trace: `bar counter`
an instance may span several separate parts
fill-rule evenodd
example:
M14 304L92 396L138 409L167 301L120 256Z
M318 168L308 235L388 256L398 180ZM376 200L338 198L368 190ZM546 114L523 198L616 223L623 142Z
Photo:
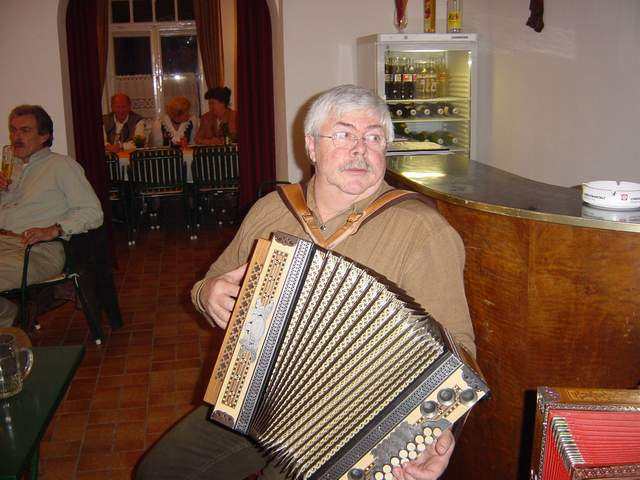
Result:
M453 155L426 155L422 156L392 157L388 159L388 176L401 182L411 181L412 189L434 198L439 198L457 204L488 212L534 220L577 226L635 232L640 232L640 211L609 211L583 204L580 189L563 187L538 182L477 162Z
M461 235L466 249L465 289L476 336L479 364L492 391L492 397L480 403L471 413L446 475L447 479L529 479L537 386L634 388L640 383L640 220L637 212L611 212L592 209L582 204L580 190L536 182L475 162L448 156L389 157L387 179L392 185L417 191L431 198L437 209Z

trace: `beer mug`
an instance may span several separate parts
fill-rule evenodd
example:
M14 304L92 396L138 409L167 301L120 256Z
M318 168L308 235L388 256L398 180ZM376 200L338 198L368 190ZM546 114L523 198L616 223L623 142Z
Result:
M8 398L19 393L22 389L24 379L30 374L34 361L33 351L29 348L20 347L15 336L8 333L0 334L0 399Z
M14 162L14 158L13 147L10 145L6 145L2 147L2 156L0 160L0 170L2 173L8 180L11 179L13 170Z

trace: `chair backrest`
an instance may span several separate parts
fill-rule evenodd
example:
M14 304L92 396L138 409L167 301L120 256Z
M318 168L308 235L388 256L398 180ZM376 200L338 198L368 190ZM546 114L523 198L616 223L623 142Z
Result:
M167 190L184 190L186 186L186 166L183 160L182 151L178 148L154 148L150 149L138 149L130 154L129 178L134 184L138 191L149 192Z
M117 186L126 180L125 175L125 169L120 163L119 157L115 153L109 152L105 152L105 159L107 167L108 179L109 184L111 188L117 188Z
M193 162L191 166L194 184L198 187L205 186L217 188L238 188L239 182L239 174L238 151L237 145L226 145L224 146L205 146L195 147L193 153Z

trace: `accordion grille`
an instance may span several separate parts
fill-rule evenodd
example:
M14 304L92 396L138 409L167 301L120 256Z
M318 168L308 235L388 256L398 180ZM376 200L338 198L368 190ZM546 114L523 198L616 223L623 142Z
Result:
M401 295L390 290L361 267L335 254L318 249L314 252L308 271L305 276L271 373L250 428L250 433L288 474L306 479L325 463L442 354L444 348L430 317L423 312L412 309Z

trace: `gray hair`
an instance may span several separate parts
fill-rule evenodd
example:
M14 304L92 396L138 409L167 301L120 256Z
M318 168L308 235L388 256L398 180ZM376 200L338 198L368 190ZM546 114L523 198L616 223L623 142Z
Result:
M320 128L330 116L340 117L345 114L357 110L366 110L379 117L385 133L386 140L391 143L394 138L394 130L388 107L384 101L371 90L353 85L342 85L333 88L321 94L318 98L314 100L305 118L304 125L305 135L316 136L320 134Z

